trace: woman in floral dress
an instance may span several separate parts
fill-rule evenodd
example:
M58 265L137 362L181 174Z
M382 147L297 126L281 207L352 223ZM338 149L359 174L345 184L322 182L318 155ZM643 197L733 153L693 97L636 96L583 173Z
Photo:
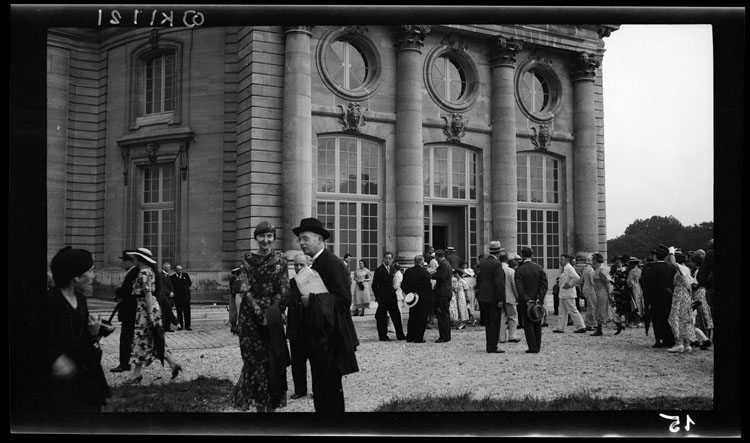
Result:
M630 290L631 295L634 306L631 313L633 317L637 317L636 328L641 326L640 320L642 317L644 312L643 293L640 284L640 279L642 274L642 270L639 265L640 261L638 258L632 257L628 262L629 270L627 278L627 285Z
M358 267L354 272L353 281L354 279L353 300L353 315L364 316L365 309L369 308L370 302L371 287L372 275L368 268L366 268L363 260L359 260Z
M676 353L685 352L692 352L691 342L695 340L695 326L693 322L692 311L692 287L691 289L692 280L689 269L685 264L686 257L680 250L670 246L665 262L676 270L674 278L674 285L671 310L669 315L668 322L675 338L675 345L667 351Z
M458 330L465 329L465 324L469 322L467 305L466 300L466 292L468 289L468 283L463 279L461 270L457 269L453 271L452 284L453 293L449 307L451 322L456 324Z
M273 250L272 245L275 239L275 228L267 222L261 222L255 228L254 237L258 245L257 251L246 253L243 258L239 280L241 300L238 318L238 332L243 366L238 380L231 394L231 401L238 409L247 410L254 406L258 412L272 412L287 405L286 367L290 362L288 350L282 329L280 339L277 327L281 320L280 314L285 310L289 293L289 279L286 255L282 252Z
M599 253L594 253L591 258L594 272L590 277L592 281L595 294L596 294L595 311L595 319L597 323L597 329L591 336L602 336L602 326L607 323L610 319L614 320L617 326L616 336L624 329L618 315L615 314L611 305L611 296L612 288L609 274L603 265L604 261L603 255Z
M132 292L135 296L137 301L137 308L134 337L132 347L131 363L134 367L132 378L124 383L128 384L138 384L142 379L142 366L148 366L156 359L160 357L156 346L156 341L154 325L162 325L162 316L159 304L155 295L157 291L155 271L153 268L156 264L149 249L141 248L126 253L134 258L135 266L139 268L139 273L134 282ZM172 372L172 379L176 378L182 369L181 365L175 362L164 343L164 357L167 361Z

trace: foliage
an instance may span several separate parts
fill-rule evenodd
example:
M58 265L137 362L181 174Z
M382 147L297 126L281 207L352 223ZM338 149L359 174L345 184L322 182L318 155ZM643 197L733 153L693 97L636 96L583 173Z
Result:
M708 242L713 236L713 222L705 222L690 226L684 226L674 217L654 216L645 220L638 219L628 226L623 235L607 241L608 257L612 257L626 254L637 257L642 259L650 255L650 251L660 244L681 248L686 253L691 250L706 249Z
M674 397L668 396L644 397L629 399L614 397L602 397L589 390L584 390L579 392L559 396L550 400L530 396L501 399L495 399L488 397L477 399L469 392L448 396L441 396L423 395L406 398L397 398L378 407L374 412L420 412L499 411L515 412L524 411L613 411L636 410L710 410L714 407L712 398L695 396L689 397Z

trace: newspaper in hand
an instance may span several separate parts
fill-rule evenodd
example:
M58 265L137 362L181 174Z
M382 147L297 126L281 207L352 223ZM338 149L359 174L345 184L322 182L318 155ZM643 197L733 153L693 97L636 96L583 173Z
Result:
M303 296L313 293L317 294L328 293L328 289L326 287L317 271L308 266L304 266L294 278L300 291Z

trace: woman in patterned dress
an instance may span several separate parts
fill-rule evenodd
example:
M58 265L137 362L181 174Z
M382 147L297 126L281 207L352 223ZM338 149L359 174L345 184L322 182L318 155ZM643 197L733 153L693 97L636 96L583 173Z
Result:
M458 330L464 329L467 322L469 322L467 305L466 302L466 292L468 289L468 285L463 278L461 269L457 269L453 271L452 284L453 295L452 296L449 307L451 322L455 322Z
M354 281L353 298L352 302L354 307L353 314L354 315L364 316L365 309L370 307L370 300L371 288L372 274L366 266L363 260L359 260L358 267L354 272L353 281Z
M159 357L156 349L153 325L158 325L162 324L161 312L160 307L155 295L158 290L154 267L157 263L152 257L151 250L144 248L140 248L126 253L134 258L135 266L139 268L139 273L134 282L132 292L135 296L137 304L135 331L132 347L131 363L134 367L132 376L125 384L138 384L142 379L142 366L148 366ZM177 377L182 368L171 356L170 352L164 343L164 357L167 361L172 373L172 379Z
M275 228L265 221L257 225L254 232L254 237L258 245L257 251L246 253L242 260L240 278L240 292L242 299L239 310L238 327L240 347L243 365L239 378L231 394L231 401L237 409L246 410L255 407L257 412L272 412L287 405L286 369L290 361L282 326L280 337L278 329L289 295L289 278L286 255L282 252L273 250L272 245L275 240Z
M692 352L691 342L695 340L695 326L693 322L692 311L692 292L691 288L692 280L689 269L685 264L686 256L678 249L670 246L665 262L676 270L674 278L674 285L671 310L669 315L668 322L675 338L675 345L667 350L669 353Z
M642 317L644 312L643 293L640 284L640 279L642 274L642 270L639 265L640 261L638 258L633 257L628 260L629 271L627 278L627 285L630 290L632 301L635 305L630 313L637 318L635 326L640 328L641 324L640 320Z
M710 338L714 327L711 309L707 301L705 287L697 284L697 276L703 257L698 254L691 259L696 264L696 268L692 275L693 280L692 287L692 294L693 306L697 305L693 311L693 316L696 329L696 334L702 334L705 338L700 345L701 349L705 350L712 345Z
M624 329L618 315L615 314L610 303L610 295L612 291L611 282L606 267L603 266L604 260L603 255L599 253L595 253L591 256L592 262L592 266L594 273L590 276L596 296L594 309L595 319L597 323L597 329L591 336L602 336L602 326L607 323L610 319L614 320L617 326L616 336Z
M631 312L630 293L630 289L627 284L629 268L624 264L631 258L627 255L614 258L614 264L610 271L610 277L612 280L612 294L614 301L614 308L619 320L629 327L628 317Z

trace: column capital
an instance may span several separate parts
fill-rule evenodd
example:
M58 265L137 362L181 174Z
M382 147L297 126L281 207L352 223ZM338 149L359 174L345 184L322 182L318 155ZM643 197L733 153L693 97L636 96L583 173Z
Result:
M579 52L575 57L574 61L571 66L571 76L573 81L592 80L596 77L596 71L601 65L603 55L584 52Z
M314 26L298 25L294 26L285 26L284 28L284 32L287 33L305 33L311 35L312 35L312 30Z
M423 42L426 36L431 30L430 25L401 25L396 28L396 43L395 45L398 50L412 49L420 51L424 44Z
M490 54L488 59L492 67L500 65L509 65L514 66L516 62L516 55L523 49L523 41L518 39L503 37L505 36L498 36L492 38L489 40Z

